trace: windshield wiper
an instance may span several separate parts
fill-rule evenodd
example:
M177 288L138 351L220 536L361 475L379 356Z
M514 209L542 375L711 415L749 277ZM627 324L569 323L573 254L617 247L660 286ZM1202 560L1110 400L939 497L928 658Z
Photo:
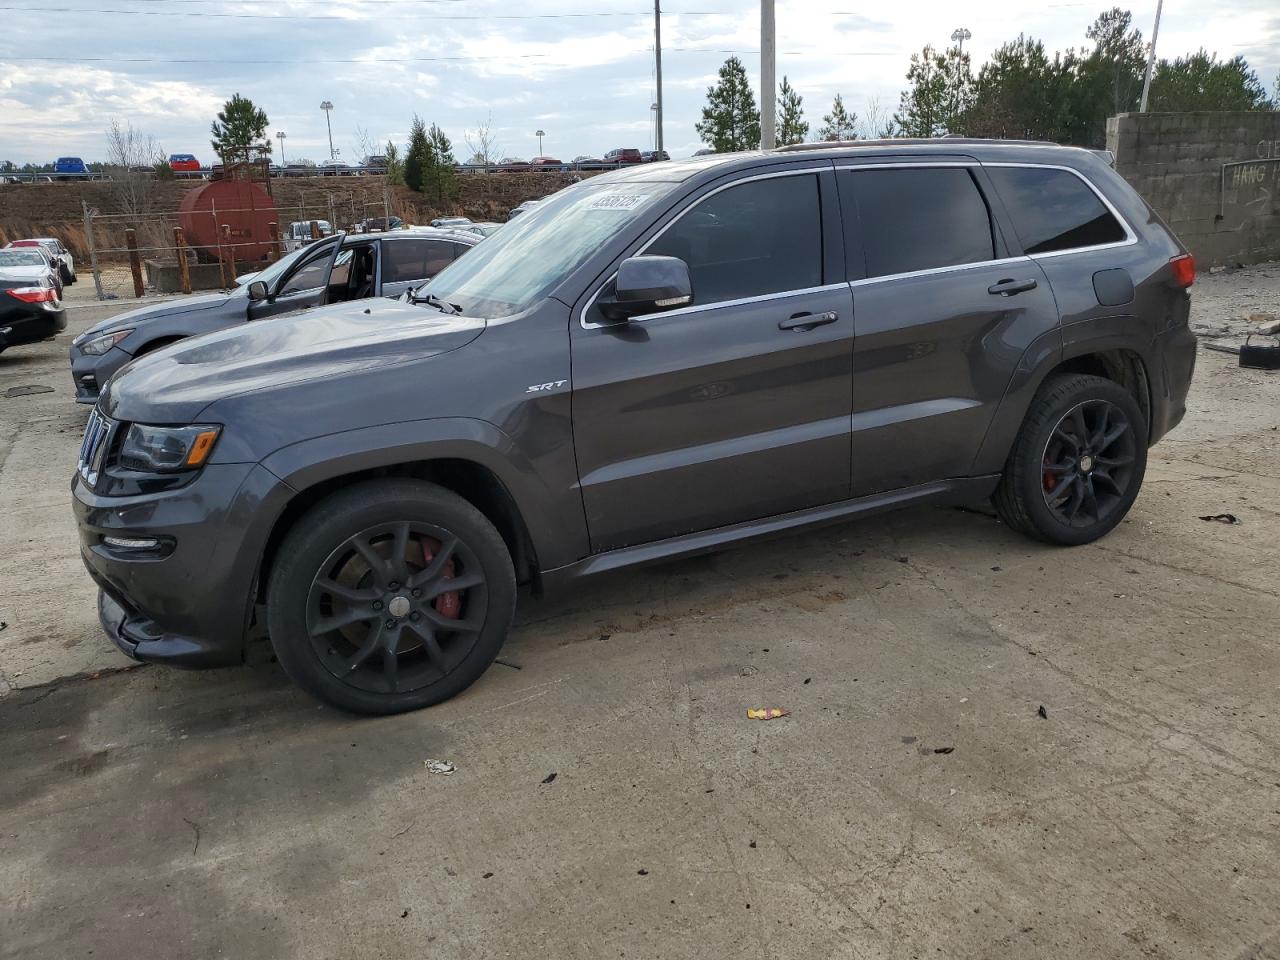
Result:
M460 306L444 300L434 294L429 293L424 296L411 296L411 302L415 304L424 303L433 307L448 315L457 315L462 312Z

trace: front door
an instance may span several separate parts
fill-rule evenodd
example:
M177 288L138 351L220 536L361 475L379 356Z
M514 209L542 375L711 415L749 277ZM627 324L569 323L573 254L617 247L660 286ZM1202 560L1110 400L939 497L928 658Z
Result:
M581 487L594 551L648 542L844 499L848 496L852 351L851 295L844 278L833 173L828 169L745 179L713 190L691 203L640 252L680 257L690 266L694 305L611 325L589 305L572 329L573 425Z
M860 251L862 278L852 281L855 329L852 434L852 490L858 497L945 479L968 476L987 429L1023 355L1032 342L1047 335L1060 348L1057 306L1045 275L1033 258L1012 255L999 220L992 217L985 188L990 186L975 163L858 166L841 169L838 176L849 249Z

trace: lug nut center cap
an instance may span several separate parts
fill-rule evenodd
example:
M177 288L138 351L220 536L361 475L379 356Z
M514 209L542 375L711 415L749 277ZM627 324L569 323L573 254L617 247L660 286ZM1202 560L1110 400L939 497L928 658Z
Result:
M388 610L391 615L396 618L404 618L410 611L411 605L409 599L403 596L396 596L388 603Z
M1079 462L1079 468L1082 473L1087 473L1091 472L1095 464L1094 458L1089 455L1084 455Z

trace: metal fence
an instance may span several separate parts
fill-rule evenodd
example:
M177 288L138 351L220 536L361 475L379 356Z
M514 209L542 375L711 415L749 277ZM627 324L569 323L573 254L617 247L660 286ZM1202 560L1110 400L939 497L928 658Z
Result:
M385 228L391 217L401 214L394 199L385 191L381 200L360 201L355 198L332 196L308 203L274 206L269 214L260 209L208 209L182 214L177 209L144 214L104 214L85 204L83 223L55 231L77 257L77 272L82 279L80 288L72 291L76 299L111 300L234 288L238 274L260 270L291 250L337 230L356 232ZM251 231L240 228L240 219L247 214L255 215L259 226ZM92 295L82 282L92 276Z

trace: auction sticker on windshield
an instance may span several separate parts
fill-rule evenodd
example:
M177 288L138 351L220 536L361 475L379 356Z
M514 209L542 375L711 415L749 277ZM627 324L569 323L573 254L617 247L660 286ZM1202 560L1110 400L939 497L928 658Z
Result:
M587 209L594 210L608 210L629 211L637 209L649 199L648 195L624 194L600 196L594 199L589 205Z

